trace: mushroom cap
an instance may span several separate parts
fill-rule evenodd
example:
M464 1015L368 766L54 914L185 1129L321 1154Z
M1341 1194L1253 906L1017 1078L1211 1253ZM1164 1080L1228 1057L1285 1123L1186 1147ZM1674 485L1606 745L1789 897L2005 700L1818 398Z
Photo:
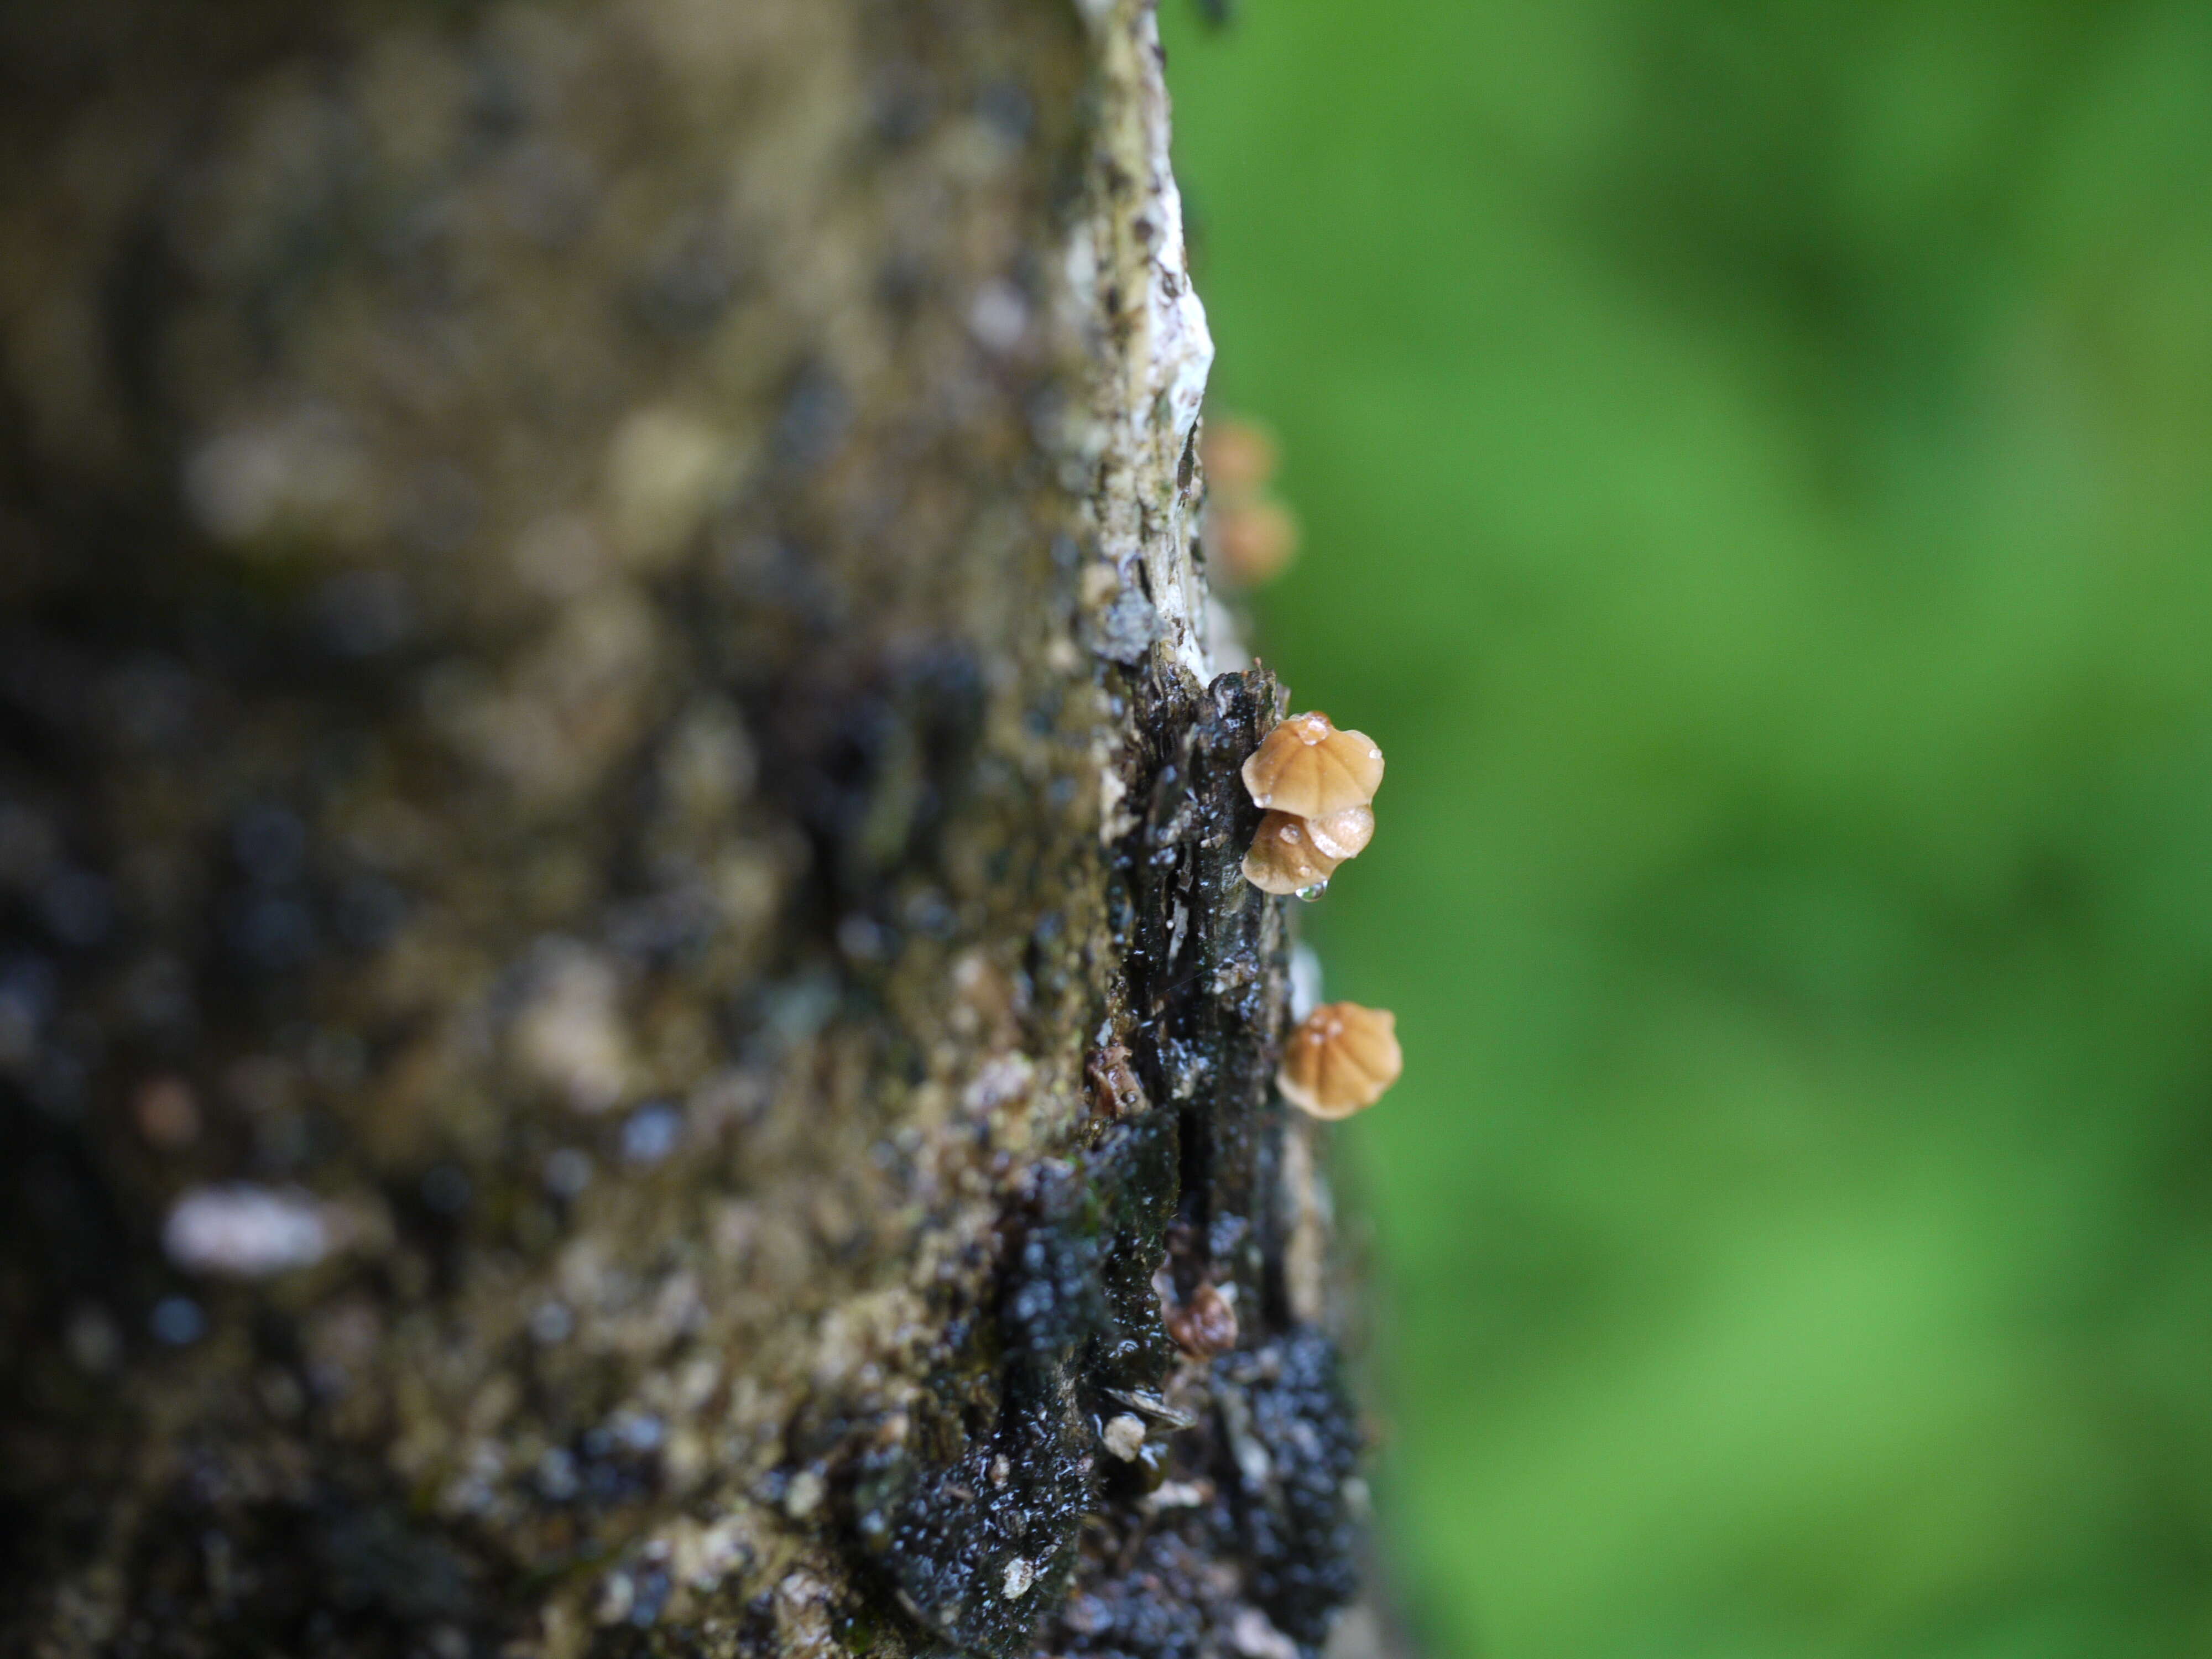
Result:
M1375 829L1375 817L1370 806L1358 805L1306 821L1307 836L1314 849L1322 856L1339 862L1356 857L1370 843Z
M1337 730L1323 714L1296 714L1278 725L1243 765L1242 776L1255 805L1309 819L1370 804L1382 779L1384 765L1380 749L1362 732Z
M1292 1105L1324 1121L1343 1119L1375 1103L1401 1073L1403 1055L1395 1034L1395 1015L1387 1010L1371 1010L1347 1001L1319 1006L1303 1021L1289 1039L1277 1077L1278 1089Z
M1305 821L1283 811L1270 811L1265 815L1241 866L1246 879L1262 891L1276 895L1289 895L1326 881L1340 860L1318 851Z
M1295 558L1301 535L1296 515L1280 503L1264 498L1231 501L1208 509L1204 547L1209 563L1235 582L1247 586L1265 584L1280 573Z
M1279 460L1278 447L1271 434L1258 423L1231 416L1218 416L1206 422L1200 440L1200 454L1210 489L1226 495L1247 495L1264 486L1273 477Z

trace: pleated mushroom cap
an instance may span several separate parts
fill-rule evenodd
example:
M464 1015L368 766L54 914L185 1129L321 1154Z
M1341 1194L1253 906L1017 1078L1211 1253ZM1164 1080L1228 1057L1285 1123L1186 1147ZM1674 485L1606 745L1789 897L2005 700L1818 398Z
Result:
M1395 1035L1395 1014L1341 1001L1317 1008L1303 1021L1290 1038L1276 1079L1279 1090L1291 1104L1317 1118L1334 1121L1347 1117L1375 1103L1401 1073L1403 1055Z
M1306 821L1307 835L1315 850L1322 856L1339 862L1356 857L1368 846L1376 825L1372 808L1360 805Z
M1285 812L1270 811L1265 815L1241 866L1247 880L1263 891L1281 896L1326 882L1340 860L1319 853L1307 822Z
M1291 716L1271 732L1242 768L1242 776L1255 805L1309 819L1370 804L1382 781L1385 766L1379 748L1362 732L1337 730L1324 714L1312 713Z

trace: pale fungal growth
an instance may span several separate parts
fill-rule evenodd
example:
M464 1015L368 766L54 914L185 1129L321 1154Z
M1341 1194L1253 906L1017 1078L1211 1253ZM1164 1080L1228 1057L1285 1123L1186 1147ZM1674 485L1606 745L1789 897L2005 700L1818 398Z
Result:
M1307 821L1284 811L1267 812L1242 863L1244 878L1264 892L1279 896L1297 893L1323 886L1341 860L1322 854Z
M1384 763L1380 749L1363 732L1337 730L1325 715L1317 712L1295 715L1276 726L1243 766L1242 776L1255 805L1308 818L1329 815L1370 803L1383 777Z
M1108 1452L1122 1462L1133 1462L1139 1455L1147 1437L1146 1426L1141 1419L1131 1413L1121 1413L1107 1420L1103 1431L1103 1438Z
M1315 851L1338 863L1355 857L1369 845L1375 830L1375 817L1372 808L1363 804L1305 821L1306 832Z
M1290 1103L1317 1118L1334 1121L1347 1117L1374 1104L1401 1073L1403 1055L1395 1033L1395 1014L1340 1001L1318 1007L1301 1023L1290 1036L1277 1076L1278 1089Z

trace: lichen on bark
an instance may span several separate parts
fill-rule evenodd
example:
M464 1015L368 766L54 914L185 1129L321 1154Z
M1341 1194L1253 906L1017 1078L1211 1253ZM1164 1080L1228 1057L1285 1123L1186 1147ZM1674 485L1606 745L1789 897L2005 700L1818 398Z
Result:
M1286 1008L1285 913L1235 873L1255 816L1234 770L1281 702L1264 672L1212 677L1195 550L1195 428L1211 347L1184 264L1153 19L1136 0L1072 9L1031 0L678 0L178 9L94 0L0 12L0 1107L7 1115L0 1647L45 1655L1088 1652L1289 1659L1347 1593L1353 1437L1322 1323L1314 1161L1268 1086Z

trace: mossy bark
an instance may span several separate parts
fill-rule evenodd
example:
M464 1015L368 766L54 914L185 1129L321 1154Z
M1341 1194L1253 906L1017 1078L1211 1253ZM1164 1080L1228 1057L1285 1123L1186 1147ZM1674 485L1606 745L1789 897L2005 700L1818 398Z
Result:
M1327 1337L1314 1148L1270 1094L1287 1006L1285 915L1235 875L1254 817L1234 771L1281 702L1264 672L1214 675L1190 521L1202 488L1193 446L1210 347L1184 266L1152 20L1138 0L598 0L300 6L23 3L0 13L0 1110L6 1112L0 1649L46 1655L1088 1652L1291 1659L1348 1594L1354 1441Z

